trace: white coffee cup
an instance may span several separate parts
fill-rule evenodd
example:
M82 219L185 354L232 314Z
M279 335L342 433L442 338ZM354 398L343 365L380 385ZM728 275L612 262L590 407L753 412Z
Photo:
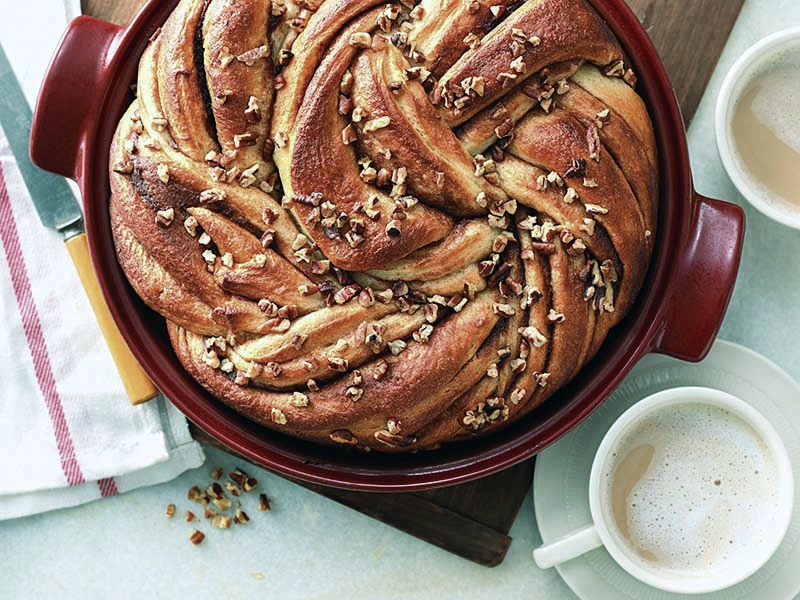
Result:
M592 464L589 486L589 498L592 523L534 550L534 560L540 568L548 568L567 561L602 546L625 571L646 584L665 591L688 594L706 593L727 588L747 578L765 564L778 548L790 524L794 492L793 474L788 454L777 432L762 415L744 401L724 392L708 388L684 387L666 390L645 398L626 411L607 432L598 449ZM754 434L761 442L774 466L775 500L770 509L770 528L757 543L728 551L736 554L737 560L730 565L709 567L708 572L686 571L660 568L641 559L622 537L613 519L607 481L607 467L630 432L635 432L642 423L663 411L679 405L695 405L699 408L711 407L721 409L751 428ZM671 515L662 515L662 519L668 521Z
M744 52L727 73L718 96L715 115L715 131L718 150L725 170L740 193L759 211L770 218L793 228L800 229L800 207L772 197L757 180L748 175L738 155L733 134L733 120L736 107L749 83L780 55L789 53L800 58L800 26L769 35Z

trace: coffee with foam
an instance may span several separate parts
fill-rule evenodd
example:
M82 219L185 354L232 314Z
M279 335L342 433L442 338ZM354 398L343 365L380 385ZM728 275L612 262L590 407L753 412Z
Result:
M713 406L686 403L669 406L647 416L626 433L606 460L601 491L602 504L612 531L634 560L649 570L702 575L733 568L747 559L747 549L755 549L770 540L779 506L778 468L766 444L750 426L734 414Z
M777 54L772 60L761 65L753 75L736 103L731 124L731 133L736 153L736 160L742 176L749 181L752 188L762 201L772 206L791 205L795 210L800 202L800 170L796 167L800 161L800 47Z

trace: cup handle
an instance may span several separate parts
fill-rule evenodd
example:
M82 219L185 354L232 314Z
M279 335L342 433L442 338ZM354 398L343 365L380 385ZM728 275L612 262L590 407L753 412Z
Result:
M570 560L586 553L603 545L595 525L593 524L571 532L549 544L545 544L533 550L533 558L539 568L546 569Z

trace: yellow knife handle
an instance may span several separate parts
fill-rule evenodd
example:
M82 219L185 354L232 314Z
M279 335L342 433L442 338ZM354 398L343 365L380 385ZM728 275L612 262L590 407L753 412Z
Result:
M150 380L137 361L123 339L108 309L101 292L97 278L92 265L85 232L67 240L66 245L92 307L102 333L106 341L131 403L136 405L146 402L159 394L158 390Z

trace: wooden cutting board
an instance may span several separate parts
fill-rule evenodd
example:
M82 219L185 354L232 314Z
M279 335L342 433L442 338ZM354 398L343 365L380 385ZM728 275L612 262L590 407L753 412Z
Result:
M472 561L487 566L494 566L502 562L512 541L508 533L531 485L534 461L530 460L505 471L478 481L442 489L415 493L381 494L345 491L301 482L297 483L379 520ZM687 124L691 121L744 0L628 0L659 51L672 81ZM82 0L84 13L119 24L127 24L145 0ZM197 428L191 428L196 439L232 452Z

